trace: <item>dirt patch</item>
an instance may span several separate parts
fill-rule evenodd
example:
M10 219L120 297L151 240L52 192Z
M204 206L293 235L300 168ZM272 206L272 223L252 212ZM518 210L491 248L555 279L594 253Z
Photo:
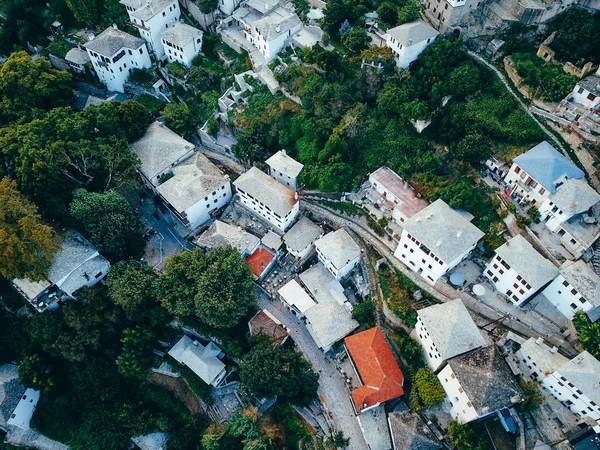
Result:
M157 373L151 373L147 378L150 382L164 387L174 394L176 398L184 404L191 414L195 414L204 413L205 411L197 397L192 393L183 379L179 378L175 378Z

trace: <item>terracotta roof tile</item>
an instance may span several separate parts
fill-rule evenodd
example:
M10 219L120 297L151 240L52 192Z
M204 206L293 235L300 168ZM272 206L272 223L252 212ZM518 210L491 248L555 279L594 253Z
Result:
M252 271L255 276L260 277L267 268L271 262L275 255L269 251L265 248L261 247L246 259L246 262L251 265Z

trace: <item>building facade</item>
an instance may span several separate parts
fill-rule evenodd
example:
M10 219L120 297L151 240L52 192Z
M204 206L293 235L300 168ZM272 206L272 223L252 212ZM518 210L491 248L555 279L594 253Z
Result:
M424 6L426 15L434 26L442 33L454 27L466 24L471 13L481 6L482 0L421 0L421 4Z
M285 150L281 150L265 161L269 168L269 175L274 178L282 184L295 192L298 190L297 179L304 166L300 163L296 161L288 155Z
M421 20L407 23L391 29L385 34L386 44L392 51L398 68L407 68L421 53L426 47L434 42L436 37L439 33L434 29Z
M177 62L187 67L191 67L192 60L202 51L203 32L189 25L180 22L176 22L171 26L162 32L161 41L167 59L170 63Z
M331 232L316 241L315 244L318 259L337 280L343 279L354 269L360 265L361 251L359 246L345 229L342 228L336 231Z

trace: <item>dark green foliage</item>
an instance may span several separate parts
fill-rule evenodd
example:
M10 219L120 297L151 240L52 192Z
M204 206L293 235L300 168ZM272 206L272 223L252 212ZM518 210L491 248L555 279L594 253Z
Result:
M143 229L139 219L130 205L125 198L113 191L102 194L89 192L84 189L77 189L73 195L73 201L70 207L70 212L73 219L79 223L84 235L95 245L99 252L112 261L118 261L130 257L137 258L142 254L145 244L143 237Z
M166 102L165 102L147 94L144 94L136 98L136 101L145 107L149 111L153 118L158 117L160 113L166 106Z
M176 77L180 79L184 79L187 73L187 68L182 64L178 62L172 62L168 64L167 63L166 67L169 72Z
M309 362L305 360L301 353L284 346L274 346L269 338L262 339L245 355L240 366L240 373L243 383L252 393L260 398L268 397L274 395L298 405L305 406L315 397L318 386L318 374L314 373Z
M125 329L121 340L122 346L121 351L116 360L119 373L126 377L142 379L146 374L152 363L152 345L155 338L154 334L144 326L138 326L134 328Z
M491 140L482 134L473 133L468 134L459 142L454 151L454 155L459 161L477 164L484 161L493 154L492 144Z
M464 424L453 419L451 419L449 424L448 431L452 443L461 450L485 450L485 445L484 438L477 434L473 429L471 424Z
M571 62L578 65L583 60L587 61L600 62L600 30L600 13L596 12L592 14L588 11L581 9L571 8L556 18L551 24L551 30L556 30L557 34L551 45L552 49L556 52L556 58L562 62Z
M99 26L103 29L116 23L120 28L124 28L127 20L127 14L125 9L120 5L118 0L65 0L67 5L76 19L83 25L92 26Z
M146 316L156 304L156 297L155 286L157 278L152 268L143 262L135 260L126 260L113 265L109 274L107 284L109 297L125 311L128 317L133 320L139 319Z
M342 36L342 43L354 54L358 54L363 50L367 48L371 40L364 28L355 27L350 30Z
M586 315L581 311L577 311L572 320L575 327L578 333L579 340L585 350L592 354L596 358L600 358L600 322L590 323Z
M170 103L163 109L162 114L165 124L171 129L177 133L184 136L190 136L196 133L196 128L200 121L195 117L191 108L186 103Z
M52 374L53 372L49 362L49 358L44 356L40 357L37 353L24 358L18 363L19 379L21 383L28 387L47 393L55 386L55 381Z
M384 1L379 6L377 9L377 13L382 21L386 24L393 27L397 24L398 20L398 11L396 6L390 2Z
M41 45L46 43L46 37L48 33L46 26L47 21L46 14L46 0L5 0L0 3L0 54L8 56L11 51L27 49L27 43L34 45Z
M352 315L352 318L359 322L366 329L374 327L376 325L375 318L376 312L376 308L374 303L372 299L369 298L362 301L355 306L354 307Z
M422 407L427 408L431 407L445 400L446 394L437 376L428 368L424 367L425 368L420 368L412 378L411 403L411 409L416 410ZM414 397L419 400L417 405L413 404L413 399ZM414 396L412 390L415 391Z
M565 73L560 65L546 62L532 53L516 53L511 56L519 75L523 77L523 82L533 91L539 90L539 94L544 100L556 102L560 101L570 93L574 87L577 81L577 77Z
M307 15L310 10L310 8L309 4L307 0L292 0L292 3L294 7L294 9L296 13L301 20L301 21L306 23L308 19Z
M520 404L520 408L524 411L532 411L540 407L544 400L544 398L539 388L537 383L534 381L525 382L527 381L521 381L520 385L523 391L524 395L524 401Z

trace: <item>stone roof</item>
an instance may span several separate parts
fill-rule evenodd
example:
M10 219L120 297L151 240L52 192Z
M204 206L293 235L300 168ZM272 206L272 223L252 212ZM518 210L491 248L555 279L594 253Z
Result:
M528 151L516 157L513 161L552 194L556 192L556 183L562 181L565 176L570 179L579 179L584 177L584 172L559 152L550 144L545 140Z
M154 178L170 167L194 149L195 145L186 140L160 122L154 121L148 128L144 136L137 140L130 146L132 151L140 158L141 164L140 171L150 180L154 182Z
M171 26L164 30L161 37L167 42L183 47L187 46L190 42L194 42L199 37L203 37L203 32L196 28L181 22L176 22Z
M539 290L555 278L558 274L558 268L550 261L537 252L529 242L521 235L517 235L496 249L495 253L499 256L525 280L532 288L533 292Z
M233 183L238 189L250 195L256 200L268 207L283 219L294 207L298 201L295 193L257 168L253 167L238 178Z
M14 411L26 389L19 381L19 376L17 366L13 364L4 364L0 366L0 426L4 427Z
M120 3L135 8L135 12L130 12L131 15L139 19L146 21L157 15L172 4L173 4L173 0L121 0Z
M518 383L504 358L494 345L477 349L451 359L448 364L460 383L479 416L511 406L522 398L522 391Z
M341 228L336 231L329 233L314 242L315 245L325 258L331 262L336 269L341 269L361 255L361 248L344 228Z
M357 416L361 429L369 450L390 450L392 446L385 408L383 404L363 412Z
M420 19L416 21L407 23L388 30L387 33L389 35L405 47L406 47L420 43L429 39L433 39L440 33Z
M586 212L593 206L600 202L600 195L588 184L586 180L582 179L568 179L565 183L558 187L555 194L550 195L549 200L555 204L568 218L581 213Z
M265 309L263 309L250 319L248 323L249 330L251 335L255 336L260 334L264 334L268 336L276 342L279 343L288 337L289 334L280 321L275 318L271 313Z
M384 187L388 191L389 191L397 198L400 203L395 206L402 212L405 217L409 218L426 207L430 204L425 200L416 196L414 191L407 182L406 182L398 175L394 171L387 167L381 167L371 174L369 178L373 181Z
M417 315L429 333L431 338L443 360L446 360L486 345L486 342L466 308L460 299L456 299L448 302L431 306L417 311Z
M132 442L136 445L142 450L166 450L167 446L168 434L161 432L156 432L148 434L137 436L131 438Z
M172 169L173 177L169 179L157 187L157 191L178 211L182 213L190 207L203 200L213 192L228 182L228 178L224 175L218 167L210 161L202 154L197 152L190 158L180 163Z
M275 170L282 173L287 176L291 178L296 178L300 173L303 169L304 165L296 161L292 157L288 156L285 150L280 150L265 161L267 165L268 165Z
M89 50L97 53L109 58L111 58L122 49L125 48L135 50L144 45L144 40L112 27L109 27L92 40L85 43L84 47Z
M287 35L288 31L301 25L301 21L297 15L282 8L278 8L261 19L254 22L253 25L256 29L264 38L268 42L274 40L283 35Z
M574 287L577 291L581 295L594 306L600 306L600 277L595 273L593 269L582 260L579 260L575 262L568 261L563 264L559 270L561 274L570 285Z
M519 354L522 360L527 360L526 364L531 365L532 369L531 370L537 373L540 381L557 370L569 361L568 359L544 343L542 338L537 339L532 337L525 341L521 346L517 353Z
M345 305L348 300L344 293L344 289L340 282L327 270L323 264L317 263L310 268L299 275L299 279L316 301L317 303L329 300L333 300L340 305Z
M404 394L403 384L404 376L384 336L377 326L370 329L345 338L345 345L361 380L362 386L352 391L352 396L357 411L376 405L401 396Z
M271 230L269 230L263 237L261 240L261 243L268 248L276 251L280 248L282 244L282 240L280 236Z
M295 278L287 283L278 290L278 294L290 305L294 306L296 308L303 314L308 310L316 305L316 303L301 286Z
M176 360L189 368L207 384L211 384L219 375L225 366L218 356L222 353L219 347L211 341L205 346L187 336L183 336L171 349L168 353Z
M310 246L323 232L322 228L314 223L306 217L301 217L295 225L288 230L283 237L283 241L286 243L287 248L297 253L300 253Z
M69 450L69 447L59 442L50 439L38 432L34 430L17 426L9 426L5 441L8 444L18 447L30 448L40 450Z
M388 415L388 421L395 449L400 450L440 450L442 447L431 430L426 425L417 414L414 414L409 411L403 411L401 412L393 412Z
M590 75L579 81L578 81L577 85L596 95L596 96L600 96L600 76L596 75Z
M260 243L260 239L252 234L238 227L216 220L204 233L203 233L196 239L196 245L209 249L230 245L236 249L240 254L251 253L257 248Z
M446 263L450 263L476 244L485 234L476 227L463 215L449 206L443 200L439 199L420 211L404 223L404 230L418 240L439 258Z
M69 50L66 55L65 60L73 63L83 65L91 61L90 60L88 53L80 48L76 47Z
M588 398L598 404L600 404L600 362L589 353L584 351L577 356L558 369L558 373L566 378L567 380L575 385L577 389L581 390Z

